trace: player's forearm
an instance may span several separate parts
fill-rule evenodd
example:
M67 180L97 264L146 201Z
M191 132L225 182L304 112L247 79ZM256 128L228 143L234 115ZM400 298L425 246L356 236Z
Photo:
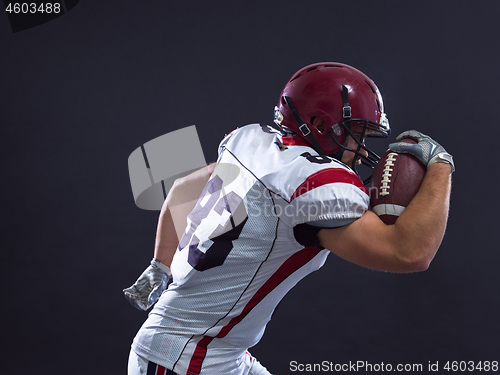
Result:
M155 242L154 257L164 264L170 267L174 255L179 242L178 236L176 232L173 220L168 204L164 204L158 222Z
M169 267L177 248L180 238L185 230L187 222L187 217L195 205L216 164L212 164L176 181L170 190L161 210L157 228L154 253L154 257Z
M435 163L429 167L418 193L398 219L394 225L394 229L396 229L398 234L398 251L401 257L409 259L413 262L419 263L422 269L426 269L434 257L442 241L447 223L451 188L451 165L444 163Z

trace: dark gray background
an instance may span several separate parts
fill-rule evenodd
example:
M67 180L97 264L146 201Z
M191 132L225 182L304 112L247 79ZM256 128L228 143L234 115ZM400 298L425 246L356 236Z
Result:
M317 61L339 61L355 66L369 75L380 87L393 130L390 140L372 142L380 152L402 131L413 127L433 136L454 155L456 166L449 226L441 248L428 271L407 276L368 271L330 255L324 268L302 281L282 302L261 342L251 352L275 374L288 374L290 361L304 363L364 361L395 364L439 362L441 368L447 361L500 361L499 322L497 219L497 132L499 87L499 1L299 1L183 1L82 0L71 12L49 23L13 34L6 15L0 15L1 237L1 374L68 374L124 374L131 340L147 315L127 304L120 291L135 281L151 259L158 212L138 210L133 201L126 158L141 144L176 129L196 124L207 162L215 161L217 145L226 132L250 122L272 122L273 108L286 81L298 68Z

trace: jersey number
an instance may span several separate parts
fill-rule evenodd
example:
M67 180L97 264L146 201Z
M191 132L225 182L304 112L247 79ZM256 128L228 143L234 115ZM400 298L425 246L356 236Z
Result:
M190 228L181 239L178 249L181 251L189 244L188 263L195 269L199 271L204 271L223 264L233 247L232 241L236 240L239 236L248 218L247 216L241 223L234 223L234 214L236 210L242 202L242 198L233 191L226 194L221 197L223 182L219 176L215 175L206 185L195 207L188 217L191 222ZM226 210L229 214L229 219L226 225L219 225L208 238L214 243L208 246L204 246L205 251L200 250L200 241L194 233L197 227L213 210L222 217ZM207 241L202 244L206 245Z
M312 155L308 152L304 152L306 153L302 153L300 156L304 157L313 163L320 164L331 163L332 161L333 160L326 156L316 155Z

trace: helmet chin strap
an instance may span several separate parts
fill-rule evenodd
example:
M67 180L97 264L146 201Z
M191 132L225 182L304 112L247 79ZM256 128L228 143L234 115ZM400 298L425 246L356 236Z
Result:
M299 126L299 129L304 137L306 137L308 141L312 144L313 148L317 151L319 155L325 156L326 154L323 149L313 135L307 124L302 120L295 107L293 103L291 98L287 96L283 97L291 112Z
M342 113L344 120L351 118L351 108L349 104L348 95L348 88L344 85L342 85L342 98L343 104ZM346 138L343 147L341 147L339 151L332 156L341 162L344 151L347 147L349 136L349 134L346 134ZM350 166L354 170L355 165L354 163L355 159L354 159ZM336 140L335 136L332 136L337 143L338 144L337 140ZM341 127L337 128L342 131Z

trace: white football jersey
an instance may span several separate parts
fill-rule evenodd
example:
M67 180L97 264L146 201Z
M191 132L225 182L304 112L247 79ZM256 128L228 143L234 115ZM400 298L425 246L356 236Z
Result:
M357 219L368 209L369 199L366 189L356 174L349 168L335 159L319 155L298 136L285 136L266 125L253 124L236 129L220 143L217 166L187 221L187 226L171 266L173 282L160 298L134 340L133 349L138 354L179 374L220 373L240 374L237 369L238 357L260 340L277 304L298 281L324 264L329 251L318 247L306 247L296 242L293 229L296 225L312 221Z

